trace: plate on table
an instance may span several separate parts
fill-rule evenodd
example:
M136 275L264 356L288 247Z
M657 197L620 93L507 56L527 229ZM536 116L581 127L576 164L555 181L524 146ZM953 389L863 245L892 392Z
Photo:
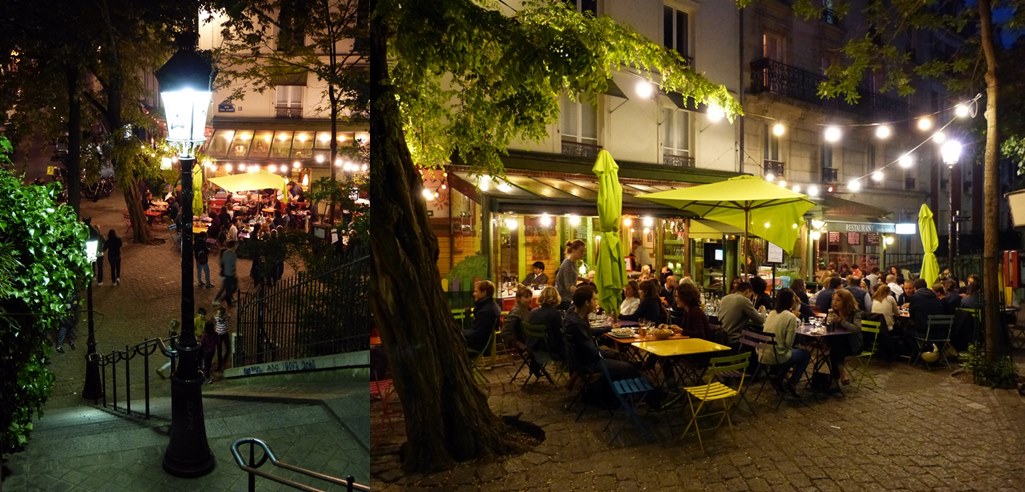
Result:
M632 329L626 328L615 328L610 331L610 335L616 338L631 338L636 337Z

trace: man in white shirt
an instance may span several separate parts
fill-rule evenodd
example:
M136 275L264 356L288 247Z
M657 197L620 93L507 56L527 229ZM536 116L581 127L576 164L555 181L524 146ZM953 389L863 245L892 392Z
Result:
M886 281L888 286L889 287L894 298L899 300L904 293L904 291L901 285L897 283L895 275L891 274L886 277Z
M634 270L640 271L643 266L652 266L653 264L650 256L647 250L639 239L634 239L632 242L633 247L632 254L634 258Z

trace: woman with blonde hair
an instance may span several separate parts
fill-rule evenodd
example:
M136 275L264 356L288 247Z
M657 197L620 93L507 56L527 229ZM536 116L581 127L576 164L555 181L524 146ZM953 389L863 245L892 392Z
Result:
M586 248L584 241L580 239L576 239L566 243L565 248L565 257L557 271L555 285L560 296L564 301L560 307L565 310L569 308L573 293L576 288L578 276L577 262L581 260L585 254Z
M876 314L880 314L884 317L888 329L892 331L895 320L894 316L899 316L899 309L889 286L884 283L878 287L872 297L873 301L872 308L872 313Z

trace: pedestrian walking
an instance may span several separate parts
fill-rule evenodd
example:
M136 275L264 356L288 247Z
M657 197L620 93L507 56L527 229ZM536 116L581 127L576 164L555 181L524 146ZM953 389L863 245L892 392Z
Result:
M110 265L110 275L112 282L116 287L120 282L121 264L121 249L123 245L123 241L118 237L114 229L110 229L108 235L105 246L107 259Z
M77 325L78 318L77 301L77 293L66 303L67 312L58 329L56 340L56 352L64 354L63 345L66 338L68 340L68 344L71 349L75 349L75 329Z
M222 301L227 303L228 308L232 306L232 296L237 287L237 276L236 272L237 258L236 251L237 241L228 241L226 248L220 255L220 266L222 281L221 287L214 299L213 305L219 305Z
M200 340L200 346L203 353L203 370L206 376L205 383L209 384L212 383L212 362L217 345L217 336L215 332L215 324L213 320L205 321L202 338Z
M217 352L218 370L223 372L225 368L225 362L231 353L231 343L228 325L230 320L230 316L223 307L219 307L215 316L215 330L218 340L216 352Z
M201 232L196 236L193 248L197 272L197 278L200 287L206 286L208 289L213 287L210 279L209 257L210 249L206 241L206 233ZM204 274L206 279L205 284L203 280Z

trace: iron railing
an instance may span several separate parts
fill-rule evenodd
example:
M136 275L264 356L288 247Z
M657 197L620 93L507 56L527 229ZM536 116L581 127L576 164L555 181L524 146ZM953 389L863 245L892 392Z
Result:
M563 140L561 143L561 154L569 156L591 158L596 158L599 152L603 148L599 145Z
M695 158L691 156L679 155L664 153L663 156L663 161L664 165L669 166L687 168L695 168Z
M367 300L370 276L370 258L368 249L350 255L353 260L317 275L301 272L293 277L279 281L273 286L259 286L256 291L239 294L239 302L234 359L235 366L333 354L368 349L371 325L369 304Z
M888 116L894 119L906 119L908 106L898 99L876 93L865 88L858 88L859 104L850 104L841 98L823 99L818 94L818 86L827 79L824 75L811 72L767 58L763 58L750 63L751 77L751 94L768 92L831 109L835 109L868 117Z
M784 162L775 160L763 159L763 175L767 175L771 173L777 178L783 178L785 175L785 166Z
M838 177L838 169L834 168L822 167L822 183L837 183L839 178Z
M345 486L347 491L363 491L367 492L371 490L369 486L357 483L352 475L343 479L279 461L270 448L264 441L256 438L242 438L234 442L231 446L231 452L239 468L248 473L248 491L255 491L255 481L258 476L304 491L315 492L322 490L300 482L259 470L261 466L269 460L273 466L281 468L332 484ZM248 463L240 451L241 446L249 444ZM256 460L255 449L258 445L262 449L263 455Z
M173 333L165 339L157 338L149 339L132 347L127 345L124 350L115 350L106 355L92 354L101 369L101 391L102 407L110 408L114 411L149 419L151 415L150 410L150 356L160 351L161 355L170 357L172 373L176 364L175 353L170 347L174 347L177 342L177 335ZM142 356L144 382L143 386L145 412L132 411L131 394L132 387L131 374L131 361L137 356ZM118 388L118 364L124 363L123 374L125 408L119 407ZM111 384L107 384L107 370L110 366ZM109 388L112 400L109 406L107 398Z

